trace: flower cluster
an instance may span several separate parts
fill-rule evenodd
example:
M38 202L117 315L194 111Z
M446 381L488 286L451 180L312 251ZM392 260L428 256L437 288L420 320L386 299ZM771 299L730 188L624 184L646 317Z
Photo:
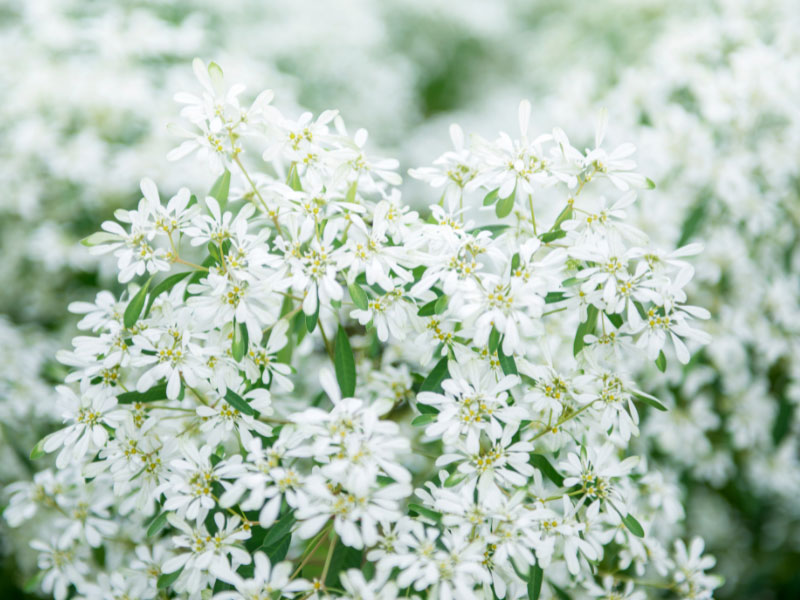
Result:
M634 452L641 411L665 410L660 401L637 386L630 371L689 361L690 352L709 338L697 325L709 312L689 304L684 290L695 272L687 258L702 251L699 243L663 251L626 220L626 213L651 182L636 171L633 145L605 146L607 118L600 115L592 148L574 148L563 131L531 135L529 102L519 104L519 135L467 141L459 126L450 127L455 149L410 174L441 190L441 199L419 215L400 197L398 161L368 155L366 130L350 135L336 110L290 119L273 107L269 90L243 103L244 86L226 87L220 66L194 61L200 91L176 96L188 125L176 129L185 139L169 157L196 156L220 176L209 193L198 197L185 187L163 201L153 180L141 180L142 198L134 210L120 210L85 242L94 253L113 255L125 293L72 304L85 333L57 358L71 369L58 391L63 428L41 439L33 454L55 453L57 469L15 485L5 519L15 527L47 512L47 536L32 542L39 555L41 589L57 598L155 597L220 598L536 598L544 590L595 597L639 598L651 578L685 598L710 598L720 580L705 572L715 564L698 538L687 547L663 526L683 517L676 489Z

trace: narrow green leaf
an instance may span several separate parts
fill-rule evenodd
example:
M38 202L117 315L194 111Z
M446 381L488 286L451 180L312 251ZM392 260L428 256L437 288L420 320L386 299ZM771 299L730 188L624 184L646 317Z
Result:
M564 478L552 465L545 456L538 454L531 454L530 463L540 471L558 487L562 487Z
M436 301L434 307L434 313L438 315L444 313L448 305L449 300L446 295L441 295Z
M167 398L166 392L167 384L161 384L156 386L155 386L144 392L131 391L122 393L117 395L117 400L119 404L145 403L159 400L163 400Z
M286 345L278 352L277 357L278 361L285 364L291 364L292 355L295 347L294 337L289 334L289 339ZM289 296L285 296L281 307L280 316L282 318L288 314L293 310L293 301ZM303 335L305 335L305 328L303 328Z
M438 522L441 518L441 514L438 512L428 508L416 503L410 503L408 506L408 510L419 515Z
M537 564L530 566L529 573L529 577L527 587L528 596L529 600L538 600L541 590L543 579L543 569Z
M549 243L562 238L566 236L566 231L560 230L547 232L540 236L540 240L544 243Z
M648 190L649 189L654 189L656 188L656 184L655 183L652 179L648 178L646 178L646 182Z
M210 190L209 195L217 200L222 210L224 210L228 200L231 178L231 172L226 168L223 173L215 182Z
M359 309L364 310L368 309L368 298L366 292L361 287L361 286L354 282L348 286L348 292L355 306Z
M33 594L38 588L47 572L43 570L38 572L34 575L27 579L23 585L23 591L28 594Z
M254 409L253 409L247 401L236 393L230 388L228 388L225 395L225 399L230 405L245 415L255 416L259 413Z
M587 309L587 320L579 325L574 341L573 348L574 357L585 347L584 336L594 332L599 310L593 305L589 305Z
M30 460L36 460L46 454L43 448L44 443L45 439L39 440L31 451L30 454Z
M490 353L494 353L497 349L500 341L501 335L496 328L492 327L489 337L488 344L488 349Z
M349 187L345 197L345 201L349 203L355 203L356 197L356 193L358 185L358 180L356 179Z
M632 514L628 514L622 518L622 521L627 528L632 533L636 536L642 538L644 537L644 532L643 528L636 518Z
M141 287L130 301L124 312L123 319L124 326L127 328L131 328L137 321L141 313L144 306L148 288L152 279L152 275L142 287Z
M262 544L263 549L273 546L291 533L292 528L296 522L294 514L294 510L290 510L285 514L269 528Z
M151 537L155 535L165 527L167 523L167 512L163 511L158 514L152 521L148 527L146 534L147 537Z
M436 420L436 414L430 413L418 415L414 418L411 423L412 426L424 426L430 424Z
M505 375L519 375L514 357L510 355L505 355L502 349L502 345L500 345L497 350L499 361L502 369Z
M667 407L654 397L650 395L640 391L633 391L633 396L640 401L661 411L666 411L669 409Z
M510 214L514 206L515 200L515 192L513 192L506 198L500 198L495 206L495 213L498 218L504 218Z
M661 372L665 372L667 363L665 355L663 351L660 351L655 363L657 367Z
M439 413L439 411L436 407L418 402L417 401L416 405L419 412L425 415L435 415Z
M346 333L343 327L339 325L336 338L334 352L334 364L336 376L343 398L351 397L354 395L356 386L356 379L355 358Z
M194 271L186 271L171 275L157 284L149 295L147 304L143 314L144 318L148 316L155 299L161 294L170 290L181 281L190 275L194 273Z
M466 474L456 472L452 474L446 479L444 483L444 487L452 487L456 485L462 481L466 478Z
M157 589L161 590L170 587L180 576L183 570L183 566L181 568L172 573L165 573L160 575L157 580Z
M116 241L120 238L117 236L109 232L102 231L91 234L79 242L86 247L90 247L101 244Z
M317 307L314 313L310 315L305 315L305 322L308 333L312 333L315 329L319 318L320 303L318 298L317 303Z
M573 206L569 203L559 214L556 219L550 231L555 231L559 230L562 223L567 220L571 218L573 213Z
M298 191L302 191L302 186L296 164L292 163L290 167L289 172L287 176L287 183L293 190Z
M545 297L545 304L560 302L566 298L566 294L563 292L549 292Z
M247 352L249 343L247 330L245 324L233 322L233 336L231 348L231 352L233 357L236 362L240 362Z
M431 392L438 393L442 391L441 384L449 375L447 363L449 359L445 356L435 365L420 387L420 392Z
M338 539L332 555L324 585L331 588L337 588L341 586L340 579L341 572L353 568L361 568L363 553L363 549L358 549L350 547L344 544L341 539Z

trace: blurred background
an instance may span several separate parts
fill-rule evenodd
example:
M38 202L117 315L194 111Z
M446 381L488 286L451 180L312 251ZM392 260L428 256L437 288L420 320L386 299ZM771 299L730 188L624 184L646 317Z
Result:
M544 133L560 125L578 148L590 145L598 109L609 109L611 142L634 141L641 170L658 185L641 197L637 219L657 243L672 245L703 240L691 301L712 310L714 342L684 369L675 364L651 388L677 408L648 418L639 442L684 494L684 536L703 535L726 581L718 598L800 598L800 297L800 6L797 0L405 0L181 1L116 0L0 0L0 321L0 486L32 477L38 468L27 458L31 448L53 425L53 387L65 374L53 356L75 333L75 318L66 312L69 301L92 299L100 288L113 288L113 265L101 263L78 243L121 207L132 208L139 198L138 180L149 175L168 194L185 184L195 191L209 189L211 176L190 162L167 163L164 155L179 142L165 127L179 112L172 95L195 87L190 62L195 56L220 63L228 80L246 83L248 96L270 87L280 108L290 113L338 108L351 129L367 127L373 152L399 157L404 168L426 164L449 147L447 128L452 121L485 136L516 128L516 110L521 97L533 102L533 125ZM25 581L36 571L24 533L0 525L0 598L26 598ZM406 178L404 192L411 205L428 205L430 192Z

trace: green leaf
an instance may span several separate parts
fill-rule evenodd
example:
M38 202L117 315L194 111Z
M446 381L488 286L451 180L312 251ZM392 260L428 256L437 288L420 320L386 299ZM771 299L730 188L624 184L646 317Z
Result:
M467 232L471 234L476 234L482 231L489 231L492 235L494 237L499 234L500 234L511 226L507 224L492 224L488 225L485 225L474 228Z
M704 196L696 203L689 213L682 226L681 234L677 243L678 248L685 245L697 232L705 221L708 202L707 197Z
M249 343L247 330L245 324L233 322L233 336L231 348L231 352L233 357L236 362L240 362L247 352Z
M259 413L251 407L249 403L230 388L228 388L225 394L225 399L230 405L245 415L255 416Z
M498 197L499 188L488 192L483 200L483 206L488 206L495 203L497 201Z
M148 300L144 313L144 319L148 316L155 299L161 294L170 290L181 281L190 275L194 273L194 271L186 271L171 275L156 285L150 294Z
M123 321L125 327L130 328L136 323L141 313L144 306L148 288L152 279L152 275L130 301L124 312Z
M620 313L604 313L609 320L614 326L614 327L618 329L623 325L623 319Z
M417 401L416 405L419 412L425 415L429 414L431 415L435 415L439 413L439 411L436 407L418 402Z
M531 454L530 463L558 487L562 487L564 478L552 465L544 455L538 454Z
M548 583L555 593L559 600L572 600L569 594L564 590L550 581Z
M102 231L91 234L79 242L86 247L90 247L101 244L120 240L119 237L111 233Z
M433 510L416 503L411 503L407 506L409 511L437 522L441 519L441 514Z
M510 355L505 355L502 350L502 346L498 346L497 352L500 364L503 371L505 375L519 375L518 370L515 361L514 357Z
M208 242L207 249L209 254L213 261L213 264L222 265L222 257L220 249L217 245L212 242Z
M356 197L356 193L358 185L358 180L356 179L349 187L345 197L345 201L349 203L355 203Z
M412 426L424 426L430 424L436 420L436 414L432 413L427 413L416 416L411 423Z
M488 344L488 349L491 354L497 351L501 336L499 332L496 328L492 327L489 337Z
M559 230L562 223L567 220L571 218L573 213L573 206L569 203L559 214L556 219L550 231L554 231Z
M268 548L274 546L284 538L290 535L292 528L296 522L294 514L294 510L290 510L285 514L269 528L262 544L262 548Z
M574 357L582 350L585 345L584 340L584 336L594 332L598 315L598 309L593 305L589 305L587 309L587 320L579 325L574 341L573 348Z
M355 568L360 568L362 562L363 550L356 549L345 545L339 538L333 551L326 578L324 583L326 587L336 588L341 587L340 578L340 573L345 570Z
M541 590L543 579L543 569L537 564L530 566L527 587L528 596L529 600L538 600Z
M646 182L648 190L649 189L654 189L656 188L656 184L655 183L652 179L648 178L646 178Z
M209 195L217 200L222 210L224 210L228 200L231 177L231 172L226 168L223 173L215 182L210 190Z
M420 392L430 392L439 393L442 391L441 384L449 375L447 362L449 361L446 355L436 364L420 386Z
M354 396L356 385L356 378L355 359L346 333L343 327L339 324L335 343L334 356L334 364L336 376L343 397L348 398Z
M291 364L291 360L295 344L293 335L289 335L288 343L277 353L277 360L282 363L287 364ZM281 307L280 318L282 318L288 314L293 310L293 301L289 296L285 296Z
M660 351L655 363L657 367L661 372L665 372L667 362L663 351L664 350Z
M566 294L563 292L549 292L545 297L545 304L560 302L566 298Z
M165 527L167 523L167 511L162 511L154 518L148 527L146 534L147 537L151 537L155 535Z
M319 316L320 304L319 299L317 299L317 306L315 312L311 315L305 315L305 322L308 333L312 333L316 327L318 320Z
M38 588L40 584L47 572L43 570L38 572L34 575L27 579L23 585L23 591L28 594L33 594Z
M43 449L45 438L39 440L31 451L30 454L30 460L36 460L46 454L46 453Z
M417 315L422 317L433 316L435 312L436 305L438 301L438 297L437 299L431 301L423 305L418 311Z
M449 299L446 295L441 295L436 301L434 307L434 313L438 315L444 313L448 305Z
M364 310L368 310L368 298L366 292L355 282L348 285L349 294L355 306L359 309Z
M556 231L552 231L545 233L540 236L540 240L544 243L549 243L558 239L560 239L566 236L566 232L560 229Z
M634 397L644 403L657 409L661 411L666 411L669 409L657 399L655 397L640 391L632 391Z
M638 537L643 538L644 536L644 531L641 525L635 517L631 514L627 514L626 516L622 518L622 521L629 531Z
M498 218L504 218L510 214L514 206L515 200L515 192L512 192L508 197L499 199L495 207L495 213Z
M298 191L302 191L302 186L296 164L292 163L290 167L289 172L287 175L287 183L293 190Z
M172 573L165 573L160 575L157 580L157 590L165 589L171 586L180 576L183 570L183 566L181 568Z
M462 481L466 478L466 474L462 473L456 473L458 472L452 474L446 479L444 483L444 487L452 487L456 485Z
M119 404L145 403L159 400L163 400L167 398L166 390L167 388L167 384L161 384L156 386L155 386L144 392L133 391L121 393L117 395L117 400Z

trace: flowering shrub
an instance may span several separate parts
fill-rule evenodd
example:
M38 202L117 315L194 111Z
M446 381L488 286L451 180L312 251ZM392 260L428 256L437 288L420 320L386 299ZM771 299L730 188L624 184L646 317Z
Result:
M686 259L702 250L698 244L664 250L652 247L644 234L626 221L626 211L652 183L634 170L633 145L605 148L606 118L600 116L592 149L577 150L561 130L529 135L530 104L519 104L519 136L466 140L459 126L450 127L454 149L410 175L430 183L439 198L423 218L402 202L397 161L366 154L366 130L350 135L336 110L289 119L272 106L269 91L244 104L241 85L226 88L220 67L194 61L200 91L176 95L188 125L175 128L185 138L169 158L194 154L219 177L209 193L198 198L184 187L164 202L152 180L141 180L142 198L136 210L121 210L85 243L97 254L112 253L128 292L71 304L85 332L58 359L72 369L58 392L64 427L38 442L32 456L55 453L56 468L14 485L5 518L14 527L30 521L36 512L41 590L57 598L160 597L270 598L523 597L571 596L641 598L647 586L664 587L686 598L708 598L719 584L701 540L672 540L670 524L683 517L677 492L630 447L639 432L639 412L666 409L632 380L627 365L689 361L690 348L709 340L694 322L710 315L687 303L684 289L695 271Z

